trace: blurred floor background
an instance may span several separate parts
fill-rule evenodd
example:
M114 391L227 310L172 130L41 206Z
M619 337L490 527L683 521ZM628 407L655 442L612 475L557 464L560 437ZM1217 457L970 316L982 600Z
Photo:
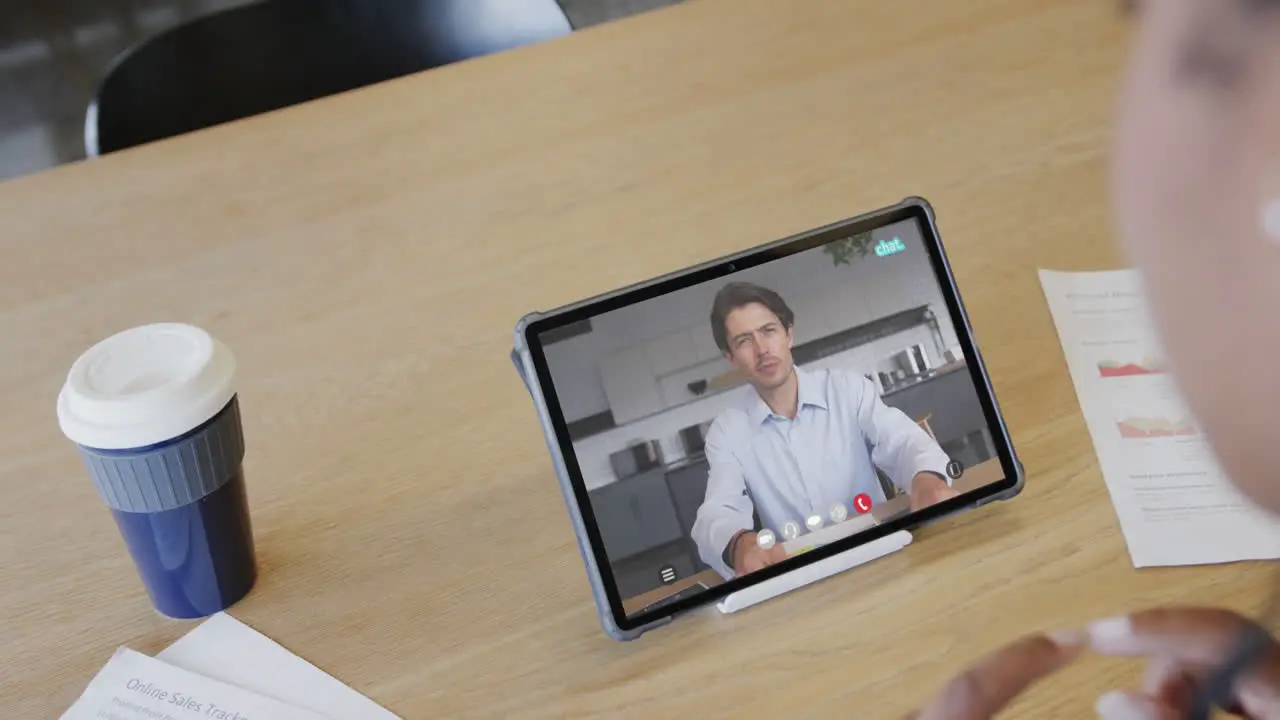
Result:
M83 132L85 111L99 81L116 56L142 40L197 17L251 1L247 0L21 0L0 5L0 181L84 158ZM674 0L558 0L575 30L678 2Z

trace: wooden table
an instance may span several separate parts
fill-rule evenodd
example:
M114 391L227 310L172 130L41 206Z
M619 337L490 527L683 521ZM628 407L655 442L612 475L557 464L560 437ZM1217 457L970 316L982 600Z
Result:
M998 458L992 458L965 470L960 477L952 480L952 487L962 494L1000 481L1005 477ZM902 493L871 509L871 513L878 523L883 524L900 517L910 511L910 495Z
M177 318L205 326L238 352L248 448L247 471L263 578L234 614L404 717L711 716L893 717L924 699L969 659L1027 630L1069 625L1154 602L1220 603L1247 610L1260 601L1265 578L1261 564L1136 571L1130 565L1062 359L1034 270L1115 267L1106 187L1109 120L1126 34L1112 2L698 0L541 45L461 64L294 109L0 185L0 490L0 705L11 718L57 717L119 644L155 653L194 625L162 619L151 610L115 530L54 420L54 399L68 364L92 341L132 324ZM913 193L932 200L1011 430L1031 477L1022 497L927 527L909 550L732 617L700 612L632 644L617 644L602 635L535 416L507 357L513 323L525 310L550 307L895 201ZM1090 659L1024 695L1010 717L1085 717L1100 689L1137 680L1136 666Z

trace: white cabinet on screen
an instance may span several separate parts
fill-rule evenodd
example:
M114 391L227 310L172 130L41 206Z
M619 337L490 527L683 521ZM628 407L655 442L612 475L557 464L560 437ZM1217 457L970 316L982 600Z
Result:
M823 294L799 294L784 299L794 316L794 343L800 344L823 338L843 328L837 328L831 320L829 302L824 302L827 296Z
M853 269L858 277L857 284L865 301L870 321L894 314L907 308L908 304L904 297L903 255L892 255L881 258L871 254L856 261Z
M901 272L902 277L907 278L902 284L903 302L907 307L917 307L928 304L941 302L941 293L928 257L924 252L919 253L907 253L902 255L903 268Z
M600 371L606 397L615 423L622 424L661 410L664 406L657 378L651 363L647 345L640 345L607 357L601 362Z
M681 330L664 336L645 344L649 359L651 369L655 376L662 376L690 367L698 363L697 352L692 335L688 330Z
M695 326L689 330L693 340L697 361L701 363L722 358L723 354L716 344L710 323L706 322Z
M849 280L838 285L828 295L829 301L828 314L831 319L833 332L842 332L866 323L875 318L870 309L862 284L855 281L854 271L848 271Z

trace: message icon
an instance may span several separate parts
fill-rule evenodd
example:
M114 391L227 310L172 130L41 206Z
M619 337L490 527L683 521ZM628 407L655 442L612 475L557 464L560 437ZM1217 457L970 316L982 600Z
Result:
M824 523L823 517L819 514L816 513L806 518L806 526L811 532L815 532L823 527Z
M854 509L860 514L867 514L872 508L872 500L868 494L863 493L856 496L853 503Z

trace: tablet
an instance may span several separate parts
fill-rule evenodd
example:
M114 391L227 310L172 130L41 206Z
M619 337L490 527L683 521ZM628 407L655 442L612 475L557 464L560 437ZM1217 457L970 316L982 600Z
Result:
M1024 480L926 200L913 199L547 312L530 313L517 324L513 360L534 400L604 627L613 638L626 640L736 591L888 535L1018 493Z

